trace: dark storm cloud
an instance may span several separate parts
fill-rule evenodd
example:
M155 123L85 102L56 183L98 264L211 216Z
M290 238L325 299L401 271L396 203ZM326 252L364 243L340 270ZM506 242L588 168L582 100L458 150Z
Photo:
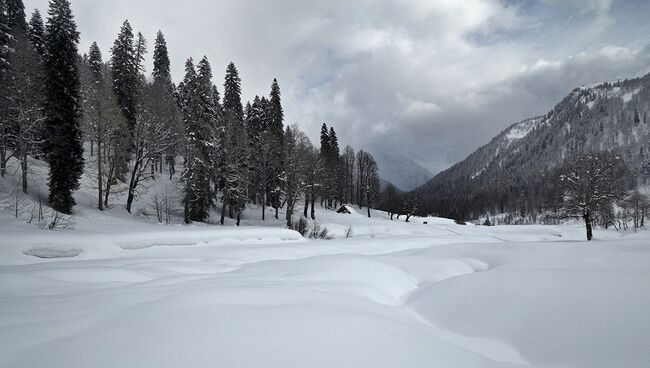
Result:
M174 77L180 80L184 60L191 56L196 59L205 54L211 60L218 85L227 63L233 60L240 70L245 98L267 93L272 79L277 76L282 88L287 122L297 122L315 139L323 121L333 125L344 143L374 150L398 150L434 170L439 170L460 159L513 122L545 112L576 86L590 82L635 76L648 71L649 60L645 37L650 31L642 14L648 14L650 7L645 1L571 0L519 1L515 0L317 1L280 0L270 1L72 0L82 38L81 48L86 49L93 40L98 41L106 56L123 20L127 19L152 42L157 30L161 28L166 35L172 57ZM46 8L47 0L26 0L27 7Z

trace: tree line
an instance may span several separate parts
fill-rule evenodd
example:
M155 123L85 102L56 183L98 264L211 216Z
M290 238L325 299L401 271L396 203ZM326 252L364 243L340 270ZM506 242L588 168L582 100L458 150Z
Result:
M220 209L219 222L223 224L226 216L235 219L238 226L247 203L259 205L265 220L267 207L273 208L277 219L283 207L287 225L291 227L294 215L299 215L298 203L303 202L302 215L315 219L315 203L330 209L346 203L369 207L378 205L380 188L377 165L371 154L362 150L356 152L347 145L341 153L335 129L323 124L318 149L295 124L285 126L280 87L274 78L268 96L258 96L244 105L241 96L241 80L234 62L227 66L221 94L213 79L212 68L207 58L186 60L184 78L177 85L172 80L169 54L164 34L159 31L154 41L152 78L146 78L144 63L149 44L141 32L135 32L128 21L124 21L106 60L97 43L93 42L88 51L80 56L77 47L80 37L68 0L50 0L46 21L36 9L28 22L22 0L0 0L0 68L2 108L0 112L0 175L4 175L10 158L20 160L22 192L28 192L28 157L42 159L49 164L49 204L57 211L69 215L76 203L72 193L79 188L82 173L93 179L99 211L109 207L119 187L127 186L125 210L131 213L134 203L144 194L148 182L163 177L177 181L182 190L181 203L165 203L168 220L170 207L182 206L183 222L208 221L212 209Z

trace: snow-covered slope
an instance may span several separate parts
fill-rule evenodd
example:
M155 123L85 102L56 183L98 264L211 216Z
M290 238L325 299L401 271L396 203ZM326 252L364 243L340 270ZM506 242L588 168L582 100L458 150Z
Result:
M650 267L649 233L623 236L613 232L597 232L598 241L588 246L582 241L583 227L493 227L461 226L444 219L420 219L411 223L389 221L384 213L374 212L374 218L321 211L317 215L338 237L329 241L306 241L294 232L275 227L168 226L142 223L78 221L78 230L53 232L17 224L5 215L0 220L3 237L0 253L0 367L8 367L208 367L551 367L641 367L650 357L647 344ZM353 237L343 238L344 229L352 225Z
M93 208L93 187L86 176L80 192L71 230L41 230L22 213L17 220L4 205L0 211L0 367L99 368L130 367L156 368L253 367L415 367L644 367L650 359L647 343L650 319L646 309L650 303L650 232L635 234L596 230L596 240L587 246L582 225L546 226L462 226L443 218L411 218L411 222L393 221L383 212L340 214L317 207L316 218L336 236L334 240L308 240L282 226L270 210L263 223L259 207L248 206L242 227L197 224L186 226L178 224L162 225L149 215L153 193L162 193L169 180L161 179L142 192L133 215L125 212L118 194L110 211L101 212ZM29 201L43 194L43 164L32 160L30 170L33 181ZM13 161L9 174L1 180L3 204L11 204L16 173Z

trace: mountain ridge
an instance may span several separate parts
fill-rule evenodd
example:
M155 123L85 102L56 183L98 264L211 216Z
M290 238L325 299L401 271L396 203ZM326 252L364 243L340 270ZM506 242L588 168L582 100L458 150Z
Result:
M373 156L376 160L381 178L399 189L403 191L410 191L416 189L430 180L433 176L430 170L424 167L413 160L398 152L392 152L388 153L379 151L378 153L373 153Z
M594 83L577 87L545 115L523 120L510 126L461 161L441 172L415 191L422 197L424 211L451 217L460 215L464 217L474 218L488 213L520 212L525 213L540 213L545 207L544 188L547 183L542 179L568 157L581 152L604 150L614 150L623 155L630 166L642 180L647 180L649 165L646 158L650 140L650 74L641 77L610 82Z

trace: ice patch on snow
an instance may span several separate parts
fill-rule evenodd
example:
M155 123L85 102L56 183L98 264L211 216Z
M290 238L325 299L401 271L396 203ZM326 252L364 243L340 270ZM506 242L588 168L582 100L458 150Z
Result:
M56 248L49 248L45 247L43 248L34 248L24 251L23 254L39 258L49 259L54 258L70 258L78 256L82 251L81 249L73 248L64 249Z

